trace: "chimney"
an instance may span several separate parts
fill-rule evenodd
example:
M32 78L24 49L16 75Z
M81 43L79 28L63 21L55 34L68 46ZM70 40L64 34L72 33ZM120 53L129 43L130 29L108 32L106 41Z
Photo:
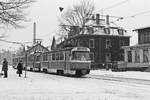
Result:
M96 24L99 25L100 23L100 14L96 14Z
M109 19L109 15L106 15L106 24L109 25L110 24Z
M34 21L33 28L33 44L36 44L36 23Z

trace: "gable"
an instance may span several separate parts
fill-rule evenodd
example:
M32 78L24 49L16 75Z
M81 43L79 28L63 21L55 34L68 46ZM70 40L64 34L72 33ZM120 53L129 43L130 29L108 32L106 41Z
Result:
M40 53L41 51L41 53L44 52L48 52L49 50L45 47L40 44L38 44L32 47L26 51L28 54Z

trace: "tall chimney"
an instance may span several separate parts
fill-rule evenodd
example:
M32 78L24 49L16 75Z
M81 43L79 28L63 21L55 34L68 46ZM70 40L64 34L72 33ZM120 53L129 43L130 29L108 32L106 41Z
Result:
M36 23L34 21L33 28L33 44L36 44Z
M106 24L109 25L110 25L110 23L109 20L110 22L109 16L110 15L106 15Z
M100 23L100 14L96 14L96 24L99 25Z

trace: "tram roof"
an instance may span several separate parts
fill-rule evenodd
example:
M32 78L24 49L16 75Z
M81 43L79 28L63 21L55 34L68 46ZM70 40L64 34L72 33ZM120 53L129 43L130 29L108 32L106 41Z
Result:
M54 50L47 52L43 52L46 53L53 52L66 51L71 50L72 51L90 51L90 49L86 47L67 47L65 48ZM81 48L79 49L76 48ZM83 50L81 50L81 49L82 49Z
M89 51L90 53L90 49L86 47L76 47L71 50L73 51Z

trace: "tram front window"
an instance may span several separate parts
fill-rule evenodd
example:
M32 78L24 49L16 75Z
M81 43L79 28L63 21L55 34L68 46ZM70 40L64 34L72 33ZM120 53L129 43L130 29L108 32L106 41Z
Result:
M90 60L89 53L90 52L81 52L77 51L79 52L73 52L72 56L72 60L75 60L86 61Z

